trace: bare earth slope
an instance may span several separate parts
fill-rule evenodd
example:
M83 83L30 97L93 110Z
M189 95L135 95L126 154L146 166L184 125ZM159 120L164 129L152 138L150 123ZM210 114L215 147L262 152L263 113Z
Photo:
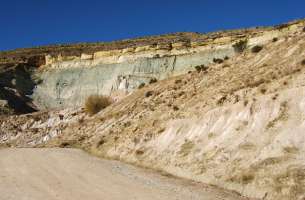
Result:
M98 200L102 199L109 200L162 200L166 199L171 200L241 200L245 199L233 193L223 191L194 182L180 180L159 175L150 171L141 169L115 161L108 161L99 159L91 156L79 150L67 149L2 149L0 152L0 200L21 200L25 199L36 200L65 200L69 199L78 200Z

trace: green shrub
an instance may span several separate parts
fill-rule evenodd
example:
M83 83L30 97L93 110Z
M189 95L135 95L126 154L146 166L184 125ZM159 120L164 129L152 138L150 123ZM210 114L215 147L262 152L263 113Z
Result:
M241 40L237 42L234 44L233 43L233 47L235 51L235 52L240 53L242 53L247 47L248 41L246 38L245 40Z
M85 103L85 110L89 115L93 115L97 113L108 106L112 103L112 99L109 97L102 95L90 95L87 99Z

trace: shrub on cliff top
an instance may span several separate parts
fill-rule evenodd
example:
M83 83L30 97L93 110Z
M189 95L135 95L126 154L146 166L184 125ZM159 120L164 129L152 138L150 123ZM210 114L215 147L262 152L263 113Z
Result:
M93 115L97 113L108 106L112 103L112 99L109 97L101 95L92 95L88 97L85 103L85 110L89 115Z
M233 47L235 51L235 52L240 53L242 53L247 47L248 41L246 38L245 40L241 40L238 42L234 44L233 43Z

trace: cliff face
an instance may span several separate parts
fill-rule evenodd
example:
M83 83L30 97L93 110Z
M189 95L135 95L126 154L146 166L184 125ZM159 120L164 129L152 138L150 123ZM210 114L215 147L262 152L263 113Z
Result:
M142 84L147 84L153 79L161 80L173 76L186 73L193 70L197 65L208 65L220 59L224 59L234 56L236 52L233 47L235 43L241 40L247 40L249 47L263 44L287 32L297 28L301 24L294 24L279 30L252 31L251 34L229 33L218 34L215 38L211 39L184 42L186 41L131 47L127 48L103 51L99 51L89 54L83 53L79 56L66 56L58 55L56 56L46 55L46 64L40 67L35 76L40 78L41 82L33 91L32 100L41 109L50 108L77 107L83 105L85 99L92 94L101 94L110 95L117 99L131 92Z
M225 46L221 48L209 49L198 52L190 53L186 51L175 55L168 54L160 55L161 52L157 51L145 52L139 55L123 55L115 54L112 56L101 56L91 60L83 59L76 59L69 61L59 61L43 67L49 68L35 75L43 80L41 84L37 86L32 95L35 104L42 108L67 107L77 107L83 105L85 99L91 94L102 94L115 96L120 93L125 94L129 93L136 89L142 84L147 84L154 79L161 80L176 75L186 73L194 69L195 66L212 63L214 57L223 59L226 56L232 56L234 52L231 46Z

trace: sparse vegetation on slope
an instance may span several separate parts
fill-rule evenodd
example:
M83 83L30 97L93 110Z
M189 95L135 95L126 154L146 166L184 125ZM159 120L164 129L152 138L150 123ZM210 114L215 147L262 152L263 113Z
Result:
M103 95L90 95L87 99L85 103L85 110L89 115L93 115L97 113L111 104L112 102L111 98Z
M263 46L259 45L254 46L251 50L253 52L251 53L256 53L260 52L263 48Z

